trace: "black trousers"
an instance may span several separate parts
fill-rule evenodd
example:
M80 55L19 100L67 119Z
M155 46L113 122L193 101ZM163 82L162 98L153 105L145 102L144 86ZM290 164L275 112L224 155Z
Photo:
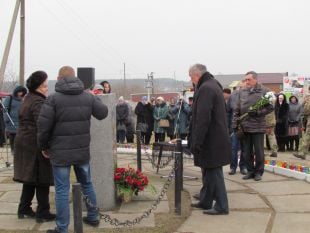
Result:
M245 133L245 137L243 140L244 156L245 162L248 172L249 173L254 174L258 174L262 175L264 172L264 164L265 160L264 149L264 134L262 133Z
M155 133L155 142L164 142L165 140L165 133Z
M151 144L150 143L150 141L152 134L150 133L145 133L141 132L141 143L147 145Z
M218 211L223 212L221 211L227 212L229 211L227 193L225 185L223 171L222 167L217 167L219 168L208 168L201 170L204 172L203 179L203 186L200 192L200 204L201 204L203 208L208 209L214 208ZM213 204L213 200L215 200L216 201L214 207Z
M292 150L298 151L299 145L299 135L295 135L297 136L290 136L289 139L289 149ZM295 144L295 149L294 146L294 142Z
M49 200L49 186L39 186L33 185L23 184L23 186L18 209L18 213L27 213L31 209L32 201L34 197L35 193L36 194L37 202L38 204L36 214L37 217L44 217L44 215L48 214L50 209Z

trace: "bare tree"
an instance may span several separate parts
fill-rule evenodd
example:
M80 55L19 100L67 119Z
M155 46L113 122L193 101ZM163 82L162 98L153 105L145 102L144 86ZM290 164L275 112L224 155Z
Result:
M6 71L4 75L4 79L3 84L0 88L1 91L3 91L11 93L14 89L15 87L18 83L18 76L16 72L14 70L12 65L7 65Z

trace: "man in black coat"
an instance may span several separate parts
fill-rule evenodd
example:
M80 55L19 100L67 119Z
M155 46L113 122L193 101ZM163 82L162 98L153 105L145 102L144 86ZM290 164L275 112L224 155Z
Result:
M83 194L88 197L92 204L96 206L96 195L92 183L89 163L90 157L90 120L92 115L96 118L100 120L104 119L108 114L108 110L98 97L84 91L84 85L75 75L74 68L67 66L63 66L59 71L58 81L55 86L55 92L47 98L42 108L37 122L38 126L38 147L42 149L42 152L45 157L49 157L53 168L55 189L56 211L56 222L57 228L53 230L48 230L47 233L68 232L69 218L70 211L69 206L70 172L72 164L78 181L81 185ZM93 208L87 209L87 217L83 218L84 223L94 226L99 226L98 212Z
M228 132L225 104L221 86L207 70L205 66L201 64L194 64L189 71L189 75L196 88L194 95L192 110L191 129L191 136L190 140L191 150L194 156L194 162L195 166L201 167L204 172L203 179L203 186L200 193L200 201L192 206L204 209L204 214L219 215L229 213L228 202L222 167L230 163L231 153L231 147ZM215 204L213 207L213 200L216 200Z

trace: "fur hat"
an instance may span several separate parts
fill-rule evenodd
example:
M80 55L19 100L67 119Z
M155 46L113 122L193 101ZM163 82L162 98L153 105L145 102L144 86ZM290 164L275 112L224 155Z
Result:
M37 71L33 73L32 73L28 79L27 78L26 85L30 92L34 92L46 79L47 81L48 76L47 75L44 71Z

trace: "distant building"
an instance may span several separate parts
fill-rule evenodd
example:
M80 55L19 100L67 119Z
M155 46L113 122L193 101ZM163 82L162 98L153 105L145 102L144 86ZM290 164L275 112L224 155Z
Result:
M283 77L288 76L287 72L283 73L258 73L258 82L262 84L270 89L275 92L278 93L283 90ZM223 86L224 87L229 87L232 83L236 83L236 81L240 81L244 78L244 74L234 74L230 75L215 75L215 77Z
M164 98L165 100L165 101L169 102L171 98L175 98L177 100L179 97L180 99L180 92L167 92L165 93L159 93L151 94L151 97L155 97L155 99L160 96ZM133 94L129 95L131 96L131 101L136 102L142 101L141 100L142 96L146 96L149 94L145 93L135 93L137 94Z

